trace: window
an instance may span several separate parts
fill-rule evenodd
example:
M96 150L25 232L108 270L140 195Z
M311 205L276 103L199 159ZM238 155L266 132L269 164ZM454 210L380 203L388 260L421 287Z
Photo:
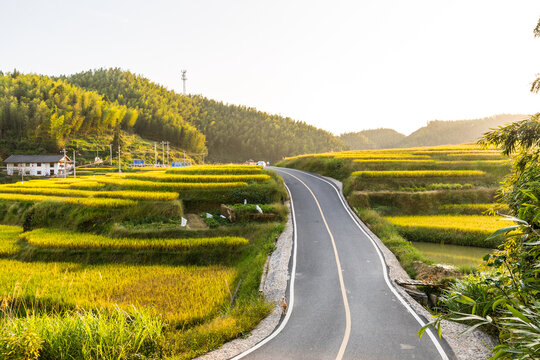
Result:
M41 175L43 173L41 171L37 171L37 175Z
M41 167L43 165L41 163L37 163L36 165L37 167Z
M49 165L50 167L54 167L54 163L50 163Z

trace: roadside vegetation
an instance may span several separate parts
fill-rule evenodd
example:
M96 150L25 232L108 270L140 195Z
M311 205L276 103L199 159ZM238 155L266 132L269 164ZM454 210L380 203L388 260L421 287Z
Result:
M258 288L264 264L287 217L287 209L282 203L286 196L281 178L257 166L239 166L194 167L189 170L167 172L145 168L119 174L105 168L86 169L77 179L30 180L20 183L0 185L0 221L6 225L0 225L0 358L5 359L189 359L209 351L234 338L248 333L273 307L259 296ZM219 206L225 202L237 215L233 222L221 216ZM208 213L218 224L210 227L205 224ZM243 180L238 187L237 177Z

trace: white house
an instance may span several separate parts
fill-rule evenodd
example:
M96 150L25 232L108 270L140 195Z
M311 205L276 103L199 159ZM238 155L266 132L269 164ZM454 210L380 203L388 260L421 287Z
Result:
M7 175L17 175L40 176L64 176L67 170L68 174L72 168L72 162L67 156L61 155L12 155L3 161L7 166Z

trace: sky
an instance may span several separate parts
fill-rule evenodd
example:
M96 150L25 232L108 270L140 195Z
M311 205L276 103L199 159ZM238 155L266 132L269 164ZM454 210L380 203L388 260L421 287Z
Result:
M408 134L432 120L454 120L480 118L502 113L532 114L540 111L540 94L529 93L530 85L540 71L540 38L534 38L533 31L540 17L540 0L354 0L350 1L272 0L114 1L34 1L0 0L0 70L27 72L50 75L70 74L102 67L117 67L134 72L178 92L182 92L181 69L187 70L187 92L300 120L336 134L385 127Z

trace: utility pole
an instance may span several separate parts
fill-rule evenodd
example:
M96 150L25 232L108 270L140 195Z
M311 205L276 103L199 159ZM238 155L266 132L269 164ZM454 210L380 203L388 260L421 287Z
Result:
M164 165L165 159L165 147L164 149L165 142L163 141L161 142L162 146L162 166L166 166Z
M169 141L166 142L167 146L167 159L166 163L168 167L169 165L169 154L170 150L169 145Z
M181 78L183 82L183 95L186 95L186 81L187 79L186 74L187 70L181 70L182 75Z
M157 165L157 142L154 142L154 148L155 156L154 167L158 166Z
M112 148L112 144L109 145L110 149L110 163L111 167L113 165L113 161Z
M74 178L76 178L76 152L77 151L73 150L73 170Z
M118 172L121 173L121 156L120 145L118 145Z
M186 162L186 156L185 151L183 151L184 163Z
M64 166L64 178L67 178L67 172L66 157L67 157L66 153L66 149L64 148L63 147L64 160L63 158L64 162L63 160Z

